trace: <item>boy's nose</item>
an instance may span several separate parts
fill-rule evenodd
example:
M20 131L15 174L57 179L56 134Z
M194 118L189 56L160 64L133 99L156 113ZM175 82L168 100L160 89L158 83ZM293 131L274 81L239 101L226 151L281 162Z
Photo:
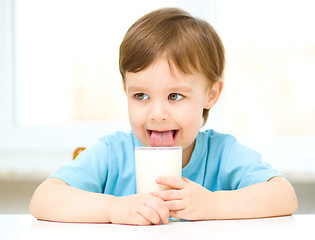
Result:
M167 120L169 116L166 104L161 102L154 102L150 107L150 120L159 121Z

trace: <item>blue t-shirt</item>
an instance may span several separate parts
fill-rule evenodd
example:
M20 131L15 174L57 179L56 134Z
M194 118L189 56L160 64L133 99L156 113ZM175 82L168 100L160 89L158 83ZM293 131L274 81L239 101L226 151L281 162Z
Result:
M200 131L197 136L195 147L189 162L182 170L182 176L183 176L201 185L211 191L228 190L236 190L256 183L268 181L271 177L282 176L279 172L268 164L262 161L260 154L240 144L233 136L225 134L221 134L212 130ZM72 162L63 166L59 169L51 176L59 179L74 187L92 192L103 193L118 196L124 196L136 193L135 162L134 152L135 146L141 146L141 144L137 139L133 133L116 132L116 133L103 137L84 151Z

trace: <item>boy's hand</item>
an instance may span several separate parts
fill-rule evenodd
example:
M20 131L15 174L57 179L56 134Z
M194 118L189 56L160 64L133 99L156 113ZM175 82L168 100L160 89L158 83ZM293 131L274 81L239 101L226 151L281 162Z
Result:
M214 200L213 193L200 185L186 178L162 177L157 178L157 183L162 185L166 185L172 188L174 190L168 190L152 193L152 195L164 200L170 212L170 217L191 220L197 220L210 219L213 214L214 206Z
M115 197L112 202L110 210L109 217L110 222L115 223L122 224L141 225L160 224L161 220L163 224L168 223L169 215L169 210L165 202L158 198L148 194L136 194L132 195L123 197Z

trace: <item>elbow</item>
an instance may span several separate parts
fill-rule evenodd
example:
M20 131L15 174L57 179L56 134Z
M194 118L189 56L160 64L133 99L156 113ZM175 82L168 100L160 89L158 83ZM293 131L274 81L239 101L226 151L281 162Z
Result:
M37 201L38 202L36 198L36 191L35 191L29 204L29 212L37 219L39 219L40 214L39 213L38 209L38 205Z
M298 207L298 200L295 192L292 186L292 192L290 198L291 198L289 210L289 215L291 215L295 213L297 211Z
M39 217L37 213L36 208L34 208L34 206L31 202L29 206L29 211L31 215L32 215L37 219L39 219Z
M29 212L37 219L43 219L42 216L45 212L45 210L47 207L47 201L45 201L45 197L43 196L46 196L45 192L42 192L43 187L41 187L43 184L44 183L40 184L34 192L29 204Z
M291 215L295 213L297 211L298 207L298 200L294 189L292 185L288 182L287 183L287 190L286 199L284 199L287 204L283 204L286 206L287 214L285 215Z
M295 213L297 211L298 207L298 200L294 189L290 182L286 180L287 179L281 177L277 177L269 181L275 183L276 189L275 187L274 198L275 202L277 202L276 207L277 205L277 210L274 211L279 213L275 215L291 215Z

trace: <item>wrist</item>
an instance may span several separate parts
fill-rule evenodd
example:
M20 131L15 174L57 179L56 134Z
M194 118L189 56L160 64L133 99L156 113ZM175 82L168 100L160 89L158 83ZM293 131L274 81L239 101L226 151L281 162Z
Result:
M116 207L115 206L118 199L118 197L112 195L104 194L105 199L104 204L105 208L104 213L106 222L108 222L112 223L113 215L116 211Z
M200 206L204 206L200 208L199 215L200 213L199 219L202 220L212 220L216 219L217 213L216 194L216 192L213 192L209 190L207 190L206 194L204 194L202 198L202 202L200 202Z
M218 196L218 192L210 192L211 197L210 200L211 198L210 205L210 220L213 220L218 219L219 205L217 203Z

